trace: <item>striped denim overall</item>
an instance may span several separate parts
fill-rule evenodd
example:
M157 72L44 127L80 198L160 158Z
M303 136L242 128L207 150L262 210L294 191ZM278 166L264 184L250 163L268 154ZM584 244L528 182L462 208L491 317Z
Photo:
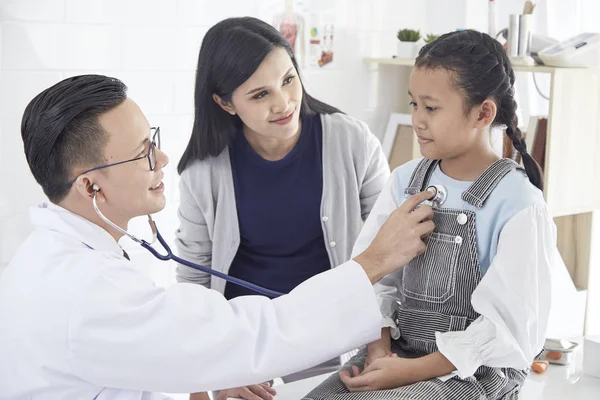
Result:
M395 319L400 331L400 339L392 341L392 351L404 358L422 357L438 350L434 332L463 331L479 316L471 304L471 296L482 278L477 250L475 212L469 210L434 207L435 229L426 240L427 248L425 253L413 259L402 271L401 302L398 306ZM472 377L465 379L454 377L445 381L434 379L390 390L350 393L335 373L305 397L310 400L333 399L371 400L378 399L402 400L457 399L516 399L528 372L507 368L493 368L481 366ZM501 159L492 164L462 195L462 200L478 209L482 208L489 196L503 177L515 168L521 169L513 160ZM407 197L422 191L428 187L430 177L439 163L435 160L422 159L413 173L405 193ZM362 369L367 356L366 349L362 350L342 368L348 371L353 364Z

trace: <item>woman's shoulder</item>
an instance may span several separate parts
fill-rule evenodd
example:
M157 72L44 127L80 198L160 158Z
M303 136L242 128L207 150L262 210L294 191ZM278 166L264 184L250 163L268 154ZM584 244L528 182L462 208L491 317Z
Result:
M376 139L366 123L349 115L338 112L339 113L327 114L321 114L321 119L323 127L323 131L324 135L328 135L333 141L337 138L344 138L346 141L348 138L357 139L364 141L371 139ZM340 133L344 135L337 135Z
M215 178L219 177L223 172L230 171L231 169L229 161L229 152L226 147L217 157L210 156L201 160L199 159L191 160L187 165L180 175L181 180L185 181L189 186L196 186L201 183L205 182L209 182Z

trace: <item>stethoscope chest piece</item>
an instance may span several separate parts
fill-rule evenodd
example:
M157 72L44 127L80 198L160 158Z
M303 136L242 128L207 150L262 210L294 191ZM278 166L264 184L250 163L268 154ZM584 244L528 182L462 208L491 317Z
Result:
M436 185L432 185L427 188L427 191L431 189L435 191L434 197L424 203L425 205L429 205L435 208L439 208L443 205L447 198L447 189L442 185L438 184Z

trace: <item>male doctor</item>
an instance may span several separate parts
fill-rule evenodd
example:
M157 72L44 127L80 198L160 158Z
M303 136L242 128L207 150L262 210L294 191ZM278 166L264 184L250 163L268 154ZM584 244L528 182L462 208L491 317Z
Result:
M157 392L197 392L246 385L302 370L379 338L382 319L371 284L400 267L425 249L421 237L433 230L430 207L413 208L432 194L422 193L409 200L390 217L373 243L363 254L298 286L292 293L273 300L258 296L241 297L228 302L218 293L193 284L176 284L165 290L155 286L148 276L132 264L117 242L122 235L101 220L93 209L92 198L96 187L98 206L109 219L124 230L132 217L159 212L165 204L162 170L169 160L159 148L159 133L152 129L141 110L126 94L126 86L117 79L95 75L69 78L43 91L26 107L21 129L27 161L34 176L51 202L30 211L34 229L0 278L0 399L166 399Z

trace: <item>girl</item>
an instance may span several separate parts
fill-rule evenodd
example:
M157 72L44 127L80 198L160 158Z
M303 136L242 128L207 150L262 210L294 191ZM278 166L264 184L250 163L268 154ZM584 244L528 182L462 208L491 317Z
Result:
M378 140L364 124L313 98L304 90L295 59L288 43L275 28L255 18L233 18L222 21L209 30L203 40L198 59L195 94L195 120L190 141L177 169L181 175L179 216L180 226L176 234L178 250L184 258L274 290L287 293L305 280L348 260L359 231L389 176L389 168ZM229 299L254 293L184 266L178 266L178 281L201 284L219 291ZM259 385L220 392L219 397L270 398L273 391ZM287 381L339 369L339 358L326 365L298 376L283 378Z
M427 239L427 250L396 273L388 276L377 285L383 320L382 339L370 344L347 364L339 375L335 374L308 395L305 399L516 399L531 363L543 346L550 305L550 274L557 257L555 227L543 200L541 170L529 154L517 125L513 69L501 45L488 35L469 30L446 34L424 47L420 52L410 78L409 91L413 113L412 123L424 158L397 168L379 198L354 248L358 254L371 241L385 219L407 196L431 185L446 188L447 198L433 204L436 229ZM498 158L491 146L486 127L505 124L507 134L523 159L525 171L512 161Z

